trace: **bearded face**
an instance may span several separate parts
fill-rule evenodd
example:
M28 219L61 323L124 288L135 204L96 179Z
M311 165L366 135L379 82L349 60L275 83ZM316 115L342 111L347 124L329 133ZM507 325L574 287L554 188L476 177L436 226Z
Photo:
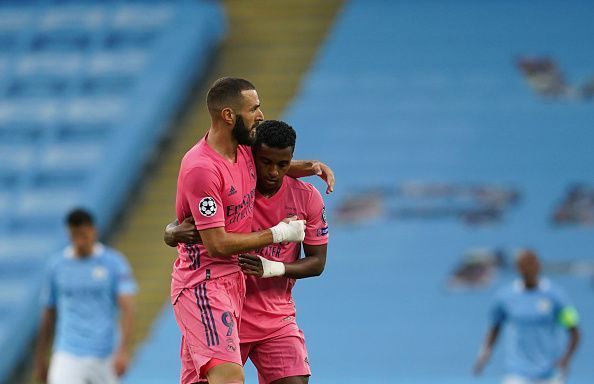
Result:
M236 122L233 128L232 133L233 137L237 140L238 144L243 145L251 146L255 139L256 128L260 121L255 121L251 128L246 127L243 117L239 114L237 114Z

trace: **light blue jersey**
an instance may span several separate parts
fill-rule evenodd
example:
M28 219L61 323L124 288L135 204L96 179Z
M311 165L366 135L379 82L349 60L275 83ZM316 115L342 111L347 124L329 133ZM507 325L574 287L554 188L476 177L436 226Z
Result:
M57 320L53 350L57 352L65 352L80 356L107 357L114 352L118 335L118 296L134 294L137 288L128 263L119 252L97 243L91 256L82 259L75 257L72 249L68 248L51 260L42 293L42 303L45 307L56 308Z
M563 352L563 330L576 326L578 322L577 313L570 305L564 293L554 286L547 280L541 280L537 288L527 290L522 281L517 281L510 285L505 287L498 292L492 312L492 325L508 325L505 331L505 356L507 372L531 379L547 379L553 377L556 372L556 366Z

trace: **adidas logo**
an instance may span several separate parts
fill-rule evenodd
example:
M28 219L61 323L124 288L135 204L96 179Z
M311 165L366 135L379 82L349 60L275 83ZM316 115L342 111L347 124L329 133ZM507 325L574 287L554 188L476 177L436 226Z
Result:
M230 196L236 193L237 192L235 188L233 187L235 186L231 186L230 190L229 191L228 196Z

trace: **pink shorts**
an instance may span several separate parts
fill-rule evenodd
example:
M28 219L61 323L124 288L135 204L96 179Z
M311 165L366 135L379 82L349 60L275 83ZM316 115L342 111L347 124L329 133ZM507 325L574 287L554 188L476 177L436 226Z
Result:
M311 372L307 355L304 334L299 330L287 334L258 341L241 344L241 354L244 365L249 357L258 371L259 375L259 384L268 384L273 381L288 377L297 376L310 376Z
M180 355L181 359L181 384L188 384L206 380L206 373L205 368L211 359L217 359L242 365L239 344L238 326L240 322L240 315L245 296L245 279L243 273L239 272L227 276L205 281L190 289L183 289L173 306L175 317L182 334L182 338Z

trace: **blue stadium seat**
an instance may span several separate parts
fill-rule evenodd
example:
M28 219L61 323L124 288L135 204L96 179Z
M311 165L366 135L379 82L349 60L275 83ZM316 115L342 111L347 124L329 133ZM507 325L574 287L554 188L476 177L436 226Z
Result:
M59 31L76 33L82 31L86 31L90 32L98 30L104 25L108 16L106 9L98 7L80 6L64 7L49 8L47 12L40 18L39 30L44 32L55 31Z
M59 0L2 0L0 4L0 277L0 349L4 352L0 364L0 383L4 380L21 357L33 331L38 312L35 302L38 286L21 272L30 261L40 270L49 256L66 242L62 218L70 208L83 204L95 212L101 231L117 214L154 147L160 140L192 84L205 67L210 53L222 37L224 21L220 4L206 0L170 2L166 0L147 1ZM191 66L197 71L190 77L185 69ZM21 287L29 283L26 293ZM26 295L29 304L22 303Z
M61 187L44 189L38 188L32 191L25 191L19 195L15 205L15 210L18 216L29 218L34 218L37 216L57 216L61 213L80 205L83 197L79 189L71 188L62 188Z
M5 217L10 214L10 210L12 209L12 195L9 190L10 183L6 181L3 178L4 175L2 171L0 171L0 217ZM14 179L9 182L14 183L16 180Z
M6 92L8 97L17 98L25 97L26 98L45 97L49 96L58 97L65 95L68 90L68 83L67 79L43 77L37 78L29 77L24 79L16 78L8 85Z
M65 141L70 142L74 141L95 142L100 142L108 139L108 135L115 129L111 126L100 122L94 123L71 123L65 122L56 126L56 138L60 141Z
M0 142L7 144L15 142L19 143L26 142L34 143L39 139L42 134L45 127L43 124L34 123L25 123L5 121L0 124Z
M29 53L24 55L17 61L16 70L17 74L21 76L45 76L66 77L71 79L79 73L83 68L85 57L79 53L70 53L66 54L53 52L47 53Z
M69 123L76 124L113 124L119 121L125 116L126 106L126 100L121 98L105 97L90 98L84 97L80 97L75 99L71 99L69 103L65 106L65 113L64 120Z
M7 53L11 52L15 50L18 44L17 36L13 34L5 33L0 33L0 52Z
M156 4L143 4L140 1L138 4L121 6L115 12L112 23L112 27L116 30L132 30L143 31L157 30L173 20L176 11L172 5L161 2L155 2Z
M33 22L34 18L34 11L30 9L22 8L21 7L17 8L3 7L0 11L0 32L11 32L18 33L30 27Z
M40 169L45 170L63 170L67 171L78 170L84 170L89 171L100 166L100 162L106 151L104 144L100 142L89 142L91 143L79 142L78 140L70 143L55 143L50 145L45 149L41 159Z
M0 170L7 172L17 172L24 173L35 164L33 164L35 153L35 148L32 144L26 143L20 143L0 144L0 153L2 153L0 164Z
M0 125L8 126L14 124L24 124L20 126L31 124L49 124L57 120L60 106L58 101L47 98L41 99L15 99L0 101Z

